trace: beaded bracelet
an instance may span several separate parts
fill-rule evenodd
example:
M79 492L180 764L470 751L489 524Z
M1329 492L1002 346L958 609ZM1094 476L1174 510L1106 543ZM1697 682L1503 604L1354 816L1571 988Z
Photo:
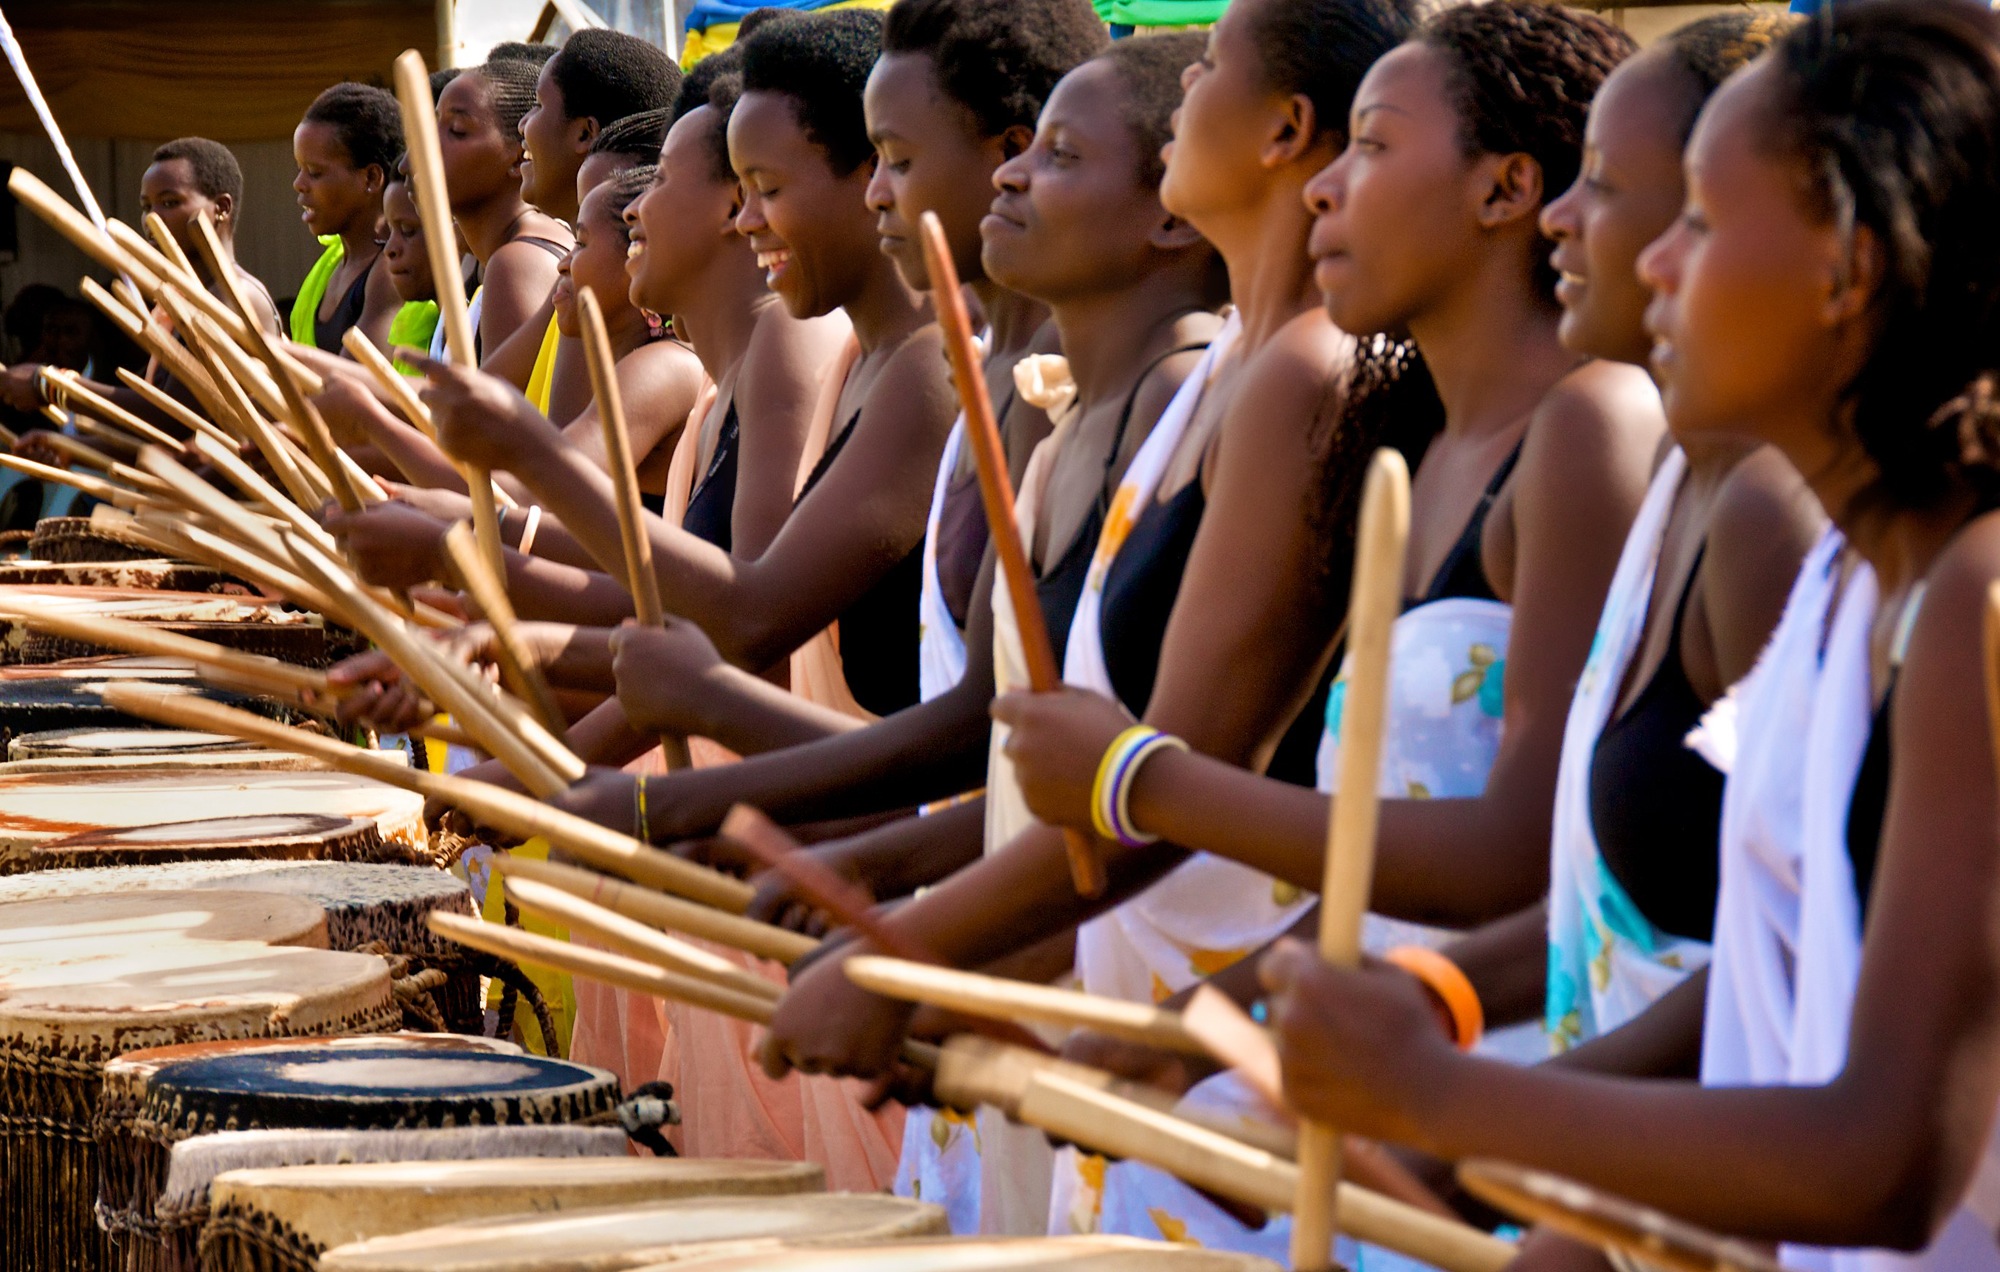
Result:
M642 775L635 779L635 836L640 842L651 844L651 838L646 796L646 778Z
M1146 726L1133 726L1120 733L1106 750L1100 762L1091 794L1092 823L1099 835L1130 847L1137 847L1156 842L1159 836L1146 833L1133 824L1129 808L1131 787L1138 771L1147 759L1164 749L1189 750L1188 745L1181 739Z
M532 555L532 550L543 514L542 505L536 504L530 507L525 515L524 526L517 550L524 555Z
M1441 953L1421 946L1408 945L1392 948L1382 956L1384 961L1416 977L1444 1008L1449 1017L1455 1044L1462 1050L1471 1050L1483 1035L1484 1027L1483 1007L1470 980L1456 963Z

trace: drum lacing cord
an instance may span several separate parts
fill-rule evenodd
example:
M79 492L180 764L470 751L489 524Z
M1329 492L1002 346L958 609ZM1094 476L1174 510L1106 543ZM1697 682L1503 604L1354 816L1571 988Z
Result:
M534 1015L545 1046L545 1054L553 1058L563 1058L562 1048L552 1013L538 987L521 967L509 960L487 955L476 961L484 964L482 972L502 982L503 990L497 1014L503 1033L514 1018L517 1001L524 1000ZM502 910L506 926L521 928L521 914L514 904L503 899Z
M407 1019L413 1017L417 1025L436 1032L447 1033L451 1031L433 994L448 983L449 977L446 971L437 967L414 967L412 955L394 951L383 942L373 941L357 946L354 952L379 956L387 962L393 996Z
M680 1125L680 1115L671 1084L657 1081L644 1084L618 1105L615 1111L619 1123L629 1138L659 1157L678 1156L677 1152L660 1131L662 1125Z

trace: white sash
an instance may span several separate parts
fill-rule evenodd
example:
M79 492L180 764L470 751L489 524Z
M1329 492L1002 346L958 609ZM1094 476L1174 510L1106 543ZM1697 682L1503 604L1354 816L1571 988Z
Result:
M1688 464L1677 446L1662 461L1625 542L1585 667L1572 697L1561 754L1553 821L1546 1026L1551 1050L1560 1051L1623 1025L1709 959L1708 944L1667 934L1648 922L1607 868L1596 840L1590 806L1591 773L1598 739L1609 720L1644 631L1666 527ZM1671 623L1675 614L1670 606L1660 617Z
M919 609L920 699L928 702L959 682L966 670L967 652L962 634L945 601L937 569L937 540L940 521L951 479L956 472L964 437L965 417L961 413L946 440L929 509L923 549Z

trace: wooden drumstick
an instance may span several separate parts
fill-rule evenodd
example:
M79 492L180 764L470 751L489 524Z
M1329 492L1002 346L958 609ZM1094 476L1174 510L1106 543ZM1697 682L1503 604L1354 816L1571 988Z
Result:
M1330 816L1329 845L1321 896L1319 953L1337 967L1359 965L1361 921L1370 897L1379 806L1378 783L1386 715L1392 627L1399 612L1409 519L1409 479L1406 465L1397 451L1377 450L1368 471L1361 510L1355 573L1349 604L1348 672L1344 690L1337 790ZM1295 1269L1329 1268L1336 1218L1333 1202L1340 1174L1340 1135L1334 1128L1308 1121L1301 1124L1298 1190L1290 1254Z
M243 681L254 682L294 695L304 694L328 699L335 697L324 672L287 663L276 658L239 651L168 630L158 625L45 607L12 596L0 599L0 614L33 629L79 641L148 656L189 659L200 668L215 668Z
M42 371L45 379L56 386L74 409L79 408L135 437L183 454L187 449L184 443L98 394L74 373L62 368L46 367Z
M106 231L114 248L143 268L139 273L126 272L141 293L146 292L149 279L156 289L172 288L234 342L244 344L250 340L248 321L212 293L194 270L178 266L137 231L122 222L114 220L107 224Z
M474 541L472 530L466 522L456 522L447 532L443 545L462 583L493 629L502 674L510 689L533 708L544 727L557 739L564 738L569 724L548 682L521 636L519 625L503 584L494 576Z
M1604 1194L1572 1180L1494 1160L1468 1160L1459 1166L1458 1175L1467 1190L1493 1206L1592 1246L1631 1255L1648 1267L1683 1272L1782 1272L1779 1263L1753 1243L1716 1235L1658 1211Z
M1293 1206L1301 1170L1277 1156L1051 1070L1034 1074L1019 1104L1018 1119L1100 1152L1151 1164L1208 1191L1279 1213ZM1338 1184L1324 1199L1344 1230L1364 1241L1410 1256L1449 1272L1499 1272L1520 1253L1516 1246L1456 1220L1440 1217L1350 1184Z
M0 466L37 479L70 487L92 497L122 508L138 508L155 506L155 501L146 495L92 474L54 467L0 452Z
M142 219L143 227L158 251L184 273L195 276L194 265L157 212L147 212Z
M1033 575L1023 548L1006 458L957 275L941 223L935 214L927 211L920 218L919 232L932 289L931 294L948 353L965 418L964 438L972 450L991 539L1016 620L1031 688L1038 693L1057 689L1061 679ZM1072 828L1062 829L1075 892L1088 899L1101 895L1107 883L1104 865L1093 839Z
M1177 1013L1145 1004L882 956L856 955L844 961L843 970L855 984L872 993L1001 1020L1024 1021L1086 1029L1164 1050L1201 1055L1207 1054L1201 1042L1188 1033Z
M233 426L235 418L219 388L192 354L144 315L135 315L124 303L92 279L85 277L79 285L82 296L96 307L125 335L151 354L170 375L189 390L204 409L223 424Z
M583 934L626 955L684 975L694 976L750 996L775 1001L783 995L781 986L750 973L719 956L564 891L526 879L514 879L507 885L506 898L526 912L566 925L573 935Z
M623 550L621 562L601 562L616 575L622 572L634 601L636 618L643 627L662 628L666 621L644 519L644 511L612 351L599 302L589 288L578 289L578 313L583 329L583 342L603 433L608 470L613 484ZM686 739L670 735L661 737L662 753L669 772L693 766Z
M608 910L650 926L722 944L762 958L788 964L817 948L821 942L802 934L641 887L610 876L571 865L502 853L494 856L490 867L504 877L532 880L592 902Z
M238 443L215 424L129 368L121 367L116 370L121 382L153 406L195 434L203 435L232 448Z
M474 780L411 768L400 754L366 750L200 698L137 685L113 683L104 690L105 700L119 711L172 725L227 734L277 749L322 759L332 767L450 803L484 824L524 840L540 835L558 850L639 882L740 916L754 894L747 883L664 852L525 795Z
M160 284L157 275L122 249L85 216L26 168L17 166L10 173L7 185L14 197L100 266L132 279L142 288L158 288Z
M840 924L854 928L879 950L912 962L936 962L909 940L886 928L873 913L873 900L798 849L800 845L760 811L740 803L730 808L717 833L751 853L760 864L779 873L808 897L812 903L832 914Z
M418 208L433 276L439 282L435 293L452 361L469 368L478 366L475 339L462 289L454 284L461 274L439 147L436 112L424 58L413 48L397 57L394 67L395 88L401 107L409 163L410 191ZM504 552L490 474L469 464L461 467L472 504L474 532L480 548L500 577L505 577Z
M409 378L396 371L393 364L358 327L351 327L342 337L342 345L356 361L367 370L387 397L415 429L434 443L437 436L429 409L422 401Z
M149 474L105 455L75 436L61 433L51 433L44 438L46 444L60 452L72 461L94 468L111 478L131 487L139 492L157 496L165 493L165 486Z

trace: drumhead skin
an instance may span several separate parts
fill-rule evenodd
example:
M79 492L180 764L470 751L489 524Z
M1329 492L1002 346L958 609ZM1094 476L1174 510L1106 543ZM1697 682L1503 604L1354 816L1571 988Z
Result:
M414 1052L390 1048L330 1051L314 1048L215 1056L174 1065L153 1075L139 1122L195 1135L247 1126L352 1129L610 1121L618 1101L618 1079L607 1071L532 1055L500 1055L484 1050Z
M862 1247L768 1249L752 1252L732 1252L649 1265L648 1272L904 1272L999 1272L1032 1268L1039 1272L1280 1272L1279 1265L1256 1256L1119 1237L1081 1236L1041 1238L973 1238L945 1241L914 1241Z
M0 666L0 736L91 726L141 727L147 722L108 707L100 696L107 683L137 683L191 693L288 723L301 722L307 714L274 698L236 692L206 685L188 660L124 656L83 658L32 666Z
M0 765L0 776L42 772L71 772L85 769L152 768L168 764L206 768L294 770L325 769L324 763L311 757L257 747L225 735L181 730L94 726L28 733L14 737L7 745L7 761Z
M586 1272L611 1272L696 1253L694 1248L743 1245L872 1243L950 1234L943 1210L935 1205L881 1194L819 1194L779 1198L737 1197L683 1199L646 1205L594 1207L551 1214L519 1214L429 1228L333 1248L320 1257L321 1272Z
M326 916L321 907L304 898L279 894L211 889L203 891L154 891L51 898L0 904L0 972L59 961L71 962L128 950L136 953L164 942L189 940L256 941L267 944L327 948Z

